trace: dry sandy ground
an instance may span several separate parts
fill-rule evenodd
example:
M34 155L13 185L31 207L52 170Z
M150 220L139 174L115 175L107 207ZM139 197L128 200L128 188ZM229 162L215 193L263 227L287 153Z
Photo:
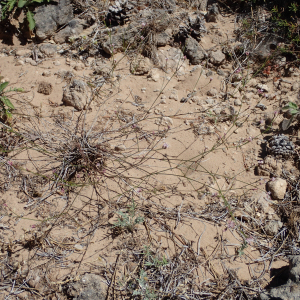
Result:
M227 277L230 270L241 283L259 281L262 287L270 280L270 269L288 265L283 256L272 259L265 253L272 247L271 240L263 230L264 221L278 218L271 205L261 208L257 202L261 198L273 203L264 189L269 177L255 175L254 169L263 158L262 147L264 135L256 123L276 111L283 98L289 96L291 101L297 97L294 92L278 93L270 77L251 79L242 91L228 85L234 96L224 101L221 94L225 92L225 76L218 75L215 70L207 75L208 69L201 65L196 69L183 56L179 74L156 68L159 79L155 82L146 75L138 76L130 73L130 60L121 53L113 57L118 63L111 78L100 88L95 87L97 80L93 72L97 63L112 63L109 59L91 59L87 62L58 55L38 61L37 65L19 63L26 58L11 55L2 54L0 58L0 75L14 87L23 88L25 93L15 93L10 97L16 108L11 127L16 131L28 134L9 155L0 158L3 165L1 201L1 258L9 265L16 281L25 280L29 286L17 297L21 299L41 299L42 295L50 293L53 300L62 297L60 287L70 279L76 279L86 272L103 275L103 289L110 285L108 280L113 275L120 281L133 275L139 264L132 253L148 245L167 258L187 255L186 260L195 260L196 284L210 290L210 281L218 282ZM84 132L92 131L100 142L105 140L112 154L98 175L91 181L85 170L76 172L76 187L66 187L64 182L53 186L55 169L60 167L62 152L52 153L69 140L70 148L76 121L80 115L84 115ZM71 71L74 78L88 82L93 94L93 101L88 110L79 112L62 104L63 91L69 83L68 78L61 78L62 71ZM233 36L233 21L224 19L213 27L201 43L204 49L210 49L226 42L228 33ZM118 221L118 211L126 212L133 199L136 205L136 215L144 216L145 222L136 225L133 231L112 232L112 225ZM40 81L51 83L53 91L48 95L37 92ZM269 87L268 97L257 93L257 84L263 82ZM230 118L233 108L241 124L238 128ZM225 63L220 67L228 76L232 71L232 65ZM246 238L248 242L243 255L236 254ZM12 290L6 280L7 290L1 290L2 300ZM191 92L195 95L184 104L179 101ZM263 111L254 106L262 102L268 110ZM253 71L247 68L239 73L244 77ZM110 272L119 256L116 274ZM213 87L218 91L214 96L206 95ZM273 128L278 128L281 116L274 120ZM284 162L288 169L293 168L293 160ZM127 133L118 134L132 121ZM296 75L288 79L292 84L298 80ZM35 138L38 134L45 134L44 140ZM236 223L232 221L228 209L236 218ZM158 49L166 54L170 47ZM226 198L231 204L231 209L226 208ZM11 47L17 51L28 47ZM43 145L51 154L41 151ZM120 145L122 152L115 147ZM28 292L29 287L35 292Z

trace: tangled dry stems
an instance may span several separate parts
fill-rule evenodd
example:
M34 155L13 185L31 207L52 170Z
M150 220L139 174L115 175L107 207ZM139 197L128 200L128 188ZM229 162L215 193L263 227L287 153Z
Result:
M213 194L206 193L207 184L199 179L202 174L209 175L214 183L221 177L230 182L237 181L242 184L241 190L252 190L258 187L258 182L248 183L236 179L238 175L226 178L221 174L214 173L204 167L201 162L211 153L232 147L242 149L249 141L233 141L232 136L238 122L243 125L256 110L239 111L227 116L207 116L207 110L200 111L193 116L192 128L196 136L211 134L215 137L215 145L192 158L167 157L163 151L165 137L177 134L183 130L179 127L171 128L161 122L156 131L144 129L144 123L152 118L146 108L135 115L121 108L113 115L109 115L101 109L109 98L103 101L103 81L92 83L96 90L91 101L99 104L98 112L92 122L87 122L87 111L80 113L73 112L45 119L27 107L26 121L16 129L7 130L7 125L1 133L1 186L3 192L10 189L18 190L25 209L21 216L2 200L1 215L10 217L16 223L25 218L34 220L36 224L19 239L5 239L1 246L1 290L7 290L6 299L16 297L25 290L37 298L49 295L58 295L71 282L87 271L102 275L108 288L107 299L233 299L254 299L265 286L264 275L270 271L273 262L287 254L299 254L298 240L299 236L297 207L299 202L298 179L290 183L292 188L278 208L289 222L275 237L271 238L263 230L264 221L252 216L232 216L237 209L251 198L247 192L240 196L234 197L227 192L235 188L231 185L224 188L218 186ZM118 244L114 246L114 261L109 261L98 252L104 264L86 262L87 249L100 231L107 240L113 235L115 240L121 237ZM216 236L216 247L208 254L201 245L201 237L210 223L223 226L235 236L239 243L235 245L236 254L229 250L230 244L223 233ZM191 193L200 197L206 196L210 201L201 209L181 205L168 207L164 200L173 197L184 197L178 187L184 181L188 182ZM240 258L239 254L249 260L248 266L252 273L252 281L241 281L235 271L224 262ZM193 231L192 220L204 225L203 231L199 236L196 248L187 239L176 233L176 227L186 225ZM203 123L208 125L231 121L231 127L225 137L203 130ZM122 226L122 222L110 224L111 217L120 211L119 221L123 221L135 202L132 218L128 218L130 227ZM74 233L60 240L52 233L65 227ZM157 233L163 233L172 245L172 250L163 247ZM245 249L250 243L260 254L259 259L253 259ZM14 254L31 250L26 262L18 262ZM43 287L34 283L33 271L40 274ZM175 114L167 117L189 120L190 115ZM62 271L60 279L49 279L58 269ZM214 266L215 260L221 260L222 274ZM236 57L237 67L242 66L240 59L246 57L244 52L241 57ZM262 264L262 271L251 267L254 263ZM162 176L170 178L171 183L167 184L161 181ZM157 170L152 169L157 160L161 164ZM134 269L124 269L128 263L133 263ZM138 216L143 216L143 223L135 221ZM30 163L24 168L24 161L28 159ZM9 226L1 225L3 230L9 230ZM76 254L76 261L68 260ZM234 220L234 224L227 225L230 219ZM82 247L81 252L77 252L79 243ZM194 141L183 150L184 154ZM253 166L245 167L245 172ZM114 231L117 226L120 230Z

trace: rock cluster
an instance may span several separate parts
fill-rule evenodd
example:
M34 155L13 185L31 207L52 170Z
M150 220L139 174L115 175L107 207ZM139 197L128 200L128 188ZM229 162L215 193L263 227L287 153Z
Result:
M274 155L277 156L281 155L282 156L286 156L293 155L295 151L295 148L293 142L289 141L289 138L283 134L279 134L272 137L269 143L269 152Z
M130 15L131 17L131 12L134 7L134 3L132 3L126 0L117 0L113 6L112 4L109 8L106 18L107 25L113 25L124 24L127 20L128 22Z

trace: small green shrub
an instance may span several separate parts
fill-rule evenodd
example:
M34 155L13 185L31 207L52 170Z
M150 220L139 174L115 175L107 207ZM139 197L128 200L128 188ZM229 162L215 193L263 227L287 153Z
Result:
M113 225L113 228L117 228L121 230L126 229L131 232L133 232L135 225L138 224L142 223L144 220L145 219L141 216L136 216L136 206L134 200L132 200L132 205L129 206L127 210L127 212L124 212L120 211L116 213L119 215L117 222L116 221Z
M292 102L289 102L286 106L281 109L289 112L291 116L289 119L287 119L283 120L282 127L283 130L287 130L291 125L295 118L300 114L300 110L296 104Z
M0 100L1 118L5 121L11 119L12 116L11 111L15 108L7 96L7 93L14 91L18 92L22 92L23 90L18 88L8 89L10 90L5 90L9 83L10 82L5 82L0 85Z
M36 27L35 26L34 14L30 8L31 7L35 5L44 3L48 3L52 0L6 0L1 2L3 6L3 7L1 11L1 18L2 20L6 19L9 15L15 8L19 8L25 11L28 23L29 29L32 30Z

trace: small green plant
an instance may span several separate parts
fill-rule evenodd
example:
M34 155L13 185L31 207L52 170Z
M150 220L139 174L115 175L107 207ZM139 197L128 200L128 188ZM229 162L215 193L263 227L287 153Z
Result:
M144 250L145 262L145 266L150 267L158 268L159 267L163 266L168 265L169 262L168 261L163 255L162 259L154 255L153 254L153 253L148 246L145 246Z
M300 111L298 107L295 103L291 102L290 101L287 105L282 108L282 110L290 111L289 112L291 115L292 116L288 119L284 119L282 123L282 128L283 130L287 130L290 126L294 120L300 113Z
M16 8L20 8L26 12L27 22L28 20L28 25L30 30L33 30L35 27L34 13L29 9L29 7L36 4L41 4L45 2L48 3L52 0L7 0L1 2L3 6L2 10L1 11L1 18L2 20L6 19L11 12Z
M132 204L128 207L127 212L124 212L120 211L116 213L119 215L117 222L116 221L113 225L113 228L126 229L131 232L133 232L135 225L138 224L142 223L144 220L145 219L141 216L136 216L136 206L134 200L132 200Z
M157 295L147 287L147 273L146 271L142 269L140 272L139 278L137 280L139 288L133 291L133 296L139 296L144 300L153 300L157 299Z
M7 95L7 93L14 91L18 92L22 92L24 90L16 88L5 90L9 83L10 82L5 82L0 85L0 104L1 114L1 118L5 120L5 121L10 119L12 117L11 110L15 109L15 107L14 106L6 95Z

